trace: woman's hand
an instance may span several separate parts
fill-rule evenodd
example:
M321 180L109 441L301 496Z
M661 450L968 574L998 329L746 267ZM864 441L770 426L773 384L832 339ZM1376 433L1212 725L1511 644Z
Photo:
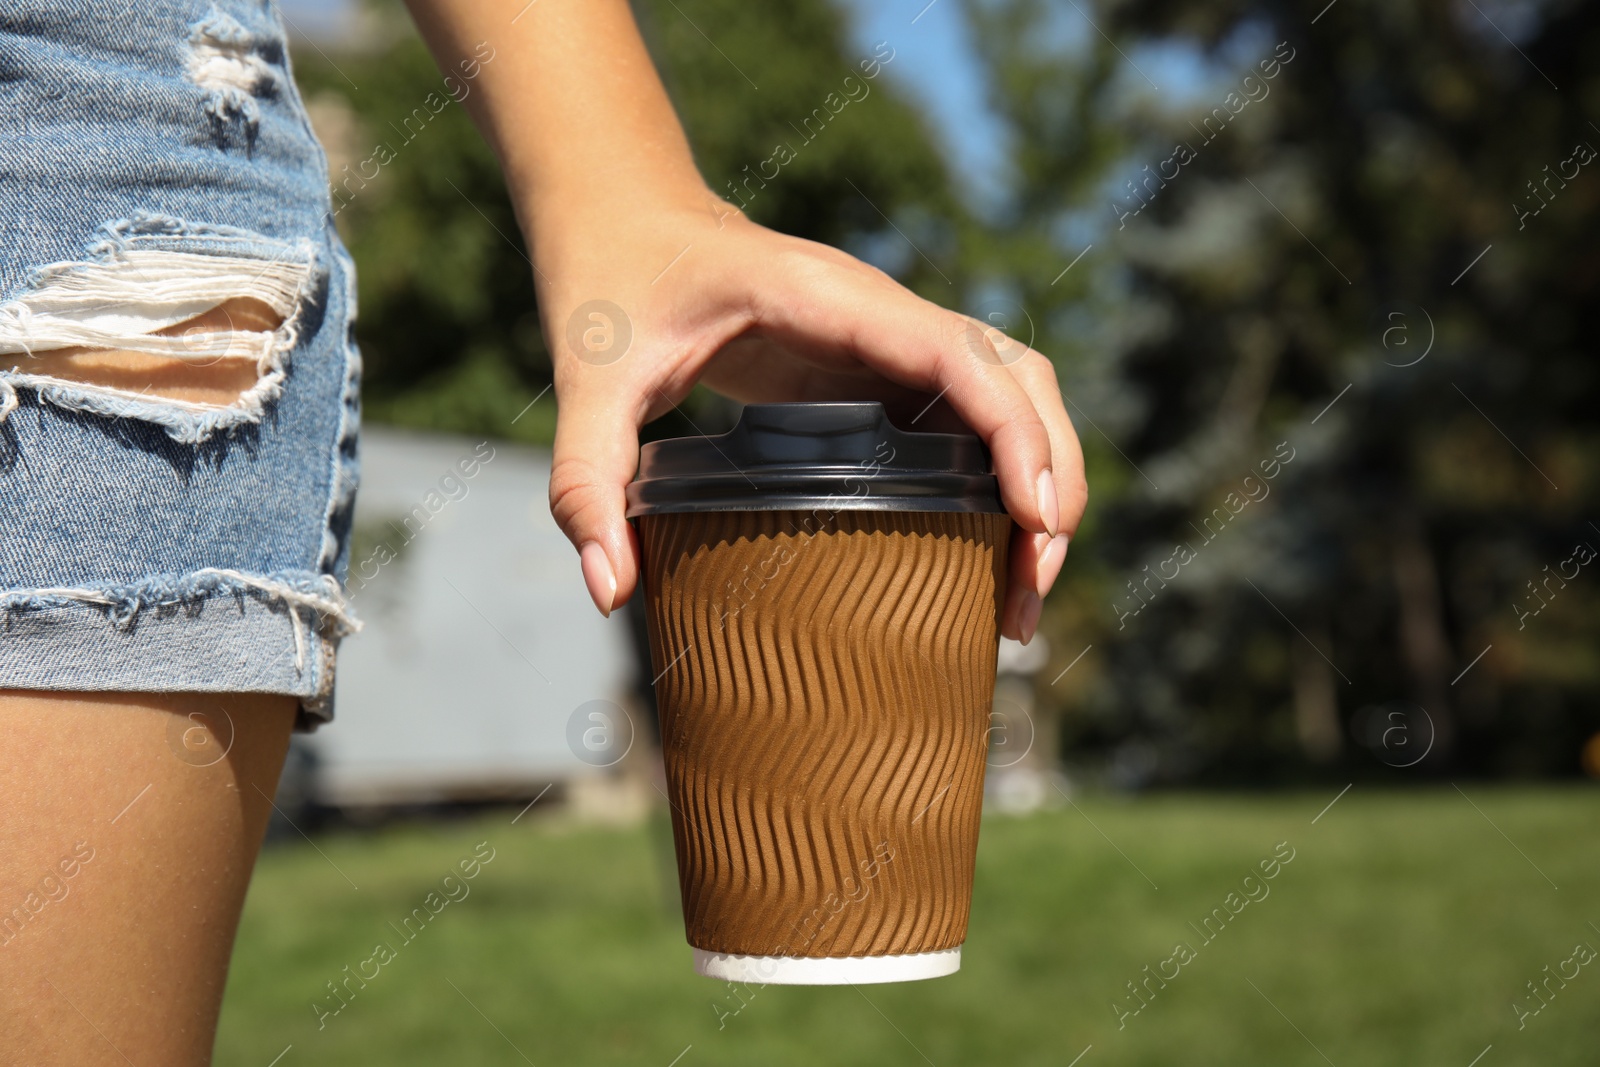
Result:
M755 226L707 190L625 0L587 0L580 4L535 4L522 0L407 0L443 70L470 72L475 88L463 99L497 152L533 256L546 339L554 357L559 414L550 502L558 522L579 549L588 589L605 614L630 597L638 581L640 555L625 516L625 487L636 471L639 425L676 405L697 380L740 401L878 399L904 424L949 430L956 419L981 435L991 448L1004 503L1017 524L1001 632L1026 641L1037 625L1043 595L1055 580L1086 502L1081 454L1049 361L1004 334L918 298L882 273L839 251Z
M554 356L559 412L550 500L557 521L579 549L586 584L597 606L606 614L629 598L639 578L639 550L625 514L625 488L637 470L639 426L671 410L698 381L741 402L881 399L900 424L928 430L971 427L991 448L1004 503L1016 523L1001 632L1026 642L1037 625L1042 597L1055 581L1086 502L1081 452L1048 359L993 329L927 302L879 271L833 248L775 233L752 223L707 190L694 195L541 214L532 227L545 337Z

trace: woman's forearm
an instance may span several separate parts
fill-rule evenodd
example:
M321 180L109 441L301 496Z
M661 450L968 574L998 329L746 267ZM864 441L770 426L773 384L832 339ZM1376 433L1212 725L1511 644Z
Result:
M544 221L617 198L636 206L641 199L680 203L703 200L707 194L684 133L642 41L626 0L407 0L413 16L442 68L455 69L485 42L494 49L492 61L484 64L465 103L496 152L525 230L548 234Z

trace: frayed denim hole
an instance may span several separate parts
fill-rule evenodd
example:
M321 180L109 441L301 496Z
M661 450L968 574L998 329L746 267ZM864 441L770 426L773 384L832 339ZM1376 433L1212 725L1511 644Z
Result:
M208 14L190 27L188 65L190 79L204 94L204 109L212 144L226 150L242 140L247 155L252 155L260 131L260 100L272 101L282 96L285 64L282 46L273 34L254 34L232 16L213 6Z
M17 366L0 370L0 426L22 403L37 403L98 418L113 428L109 437L126 447L142 448L166 456L180 474L190 472L196 460L221 463L229 440L253 449L260 436L249 429L275 413L290 372L291 354L326 321L330 277L312 252L262 259L134 247L134 242L156 223L164 223L177 240L192 230L196 240L240 240L250 235L223 234L176 220L151 218L109 225L109 238L95 246L88 260L41 267L26 290L0 306L0 353ZM151 395L116 383L26 370L27 356L63 350L126 350L205 366L224 358L255 360L255 381L229 403L191 402ZM209 323L176 336L170 328L196 319L194 309L216 308L236 300L255 301L279 317L275 328L247 325L235 331ZM158 426L177 444L195 449L196 458L152 446L146 434L127 428L138 423Z

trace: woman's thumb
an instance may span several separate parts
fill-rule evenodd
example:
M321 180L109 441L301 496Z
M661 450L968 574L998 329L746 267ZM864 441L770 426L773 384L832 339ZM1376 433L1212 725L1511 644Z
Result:
M550 487L550 507L556 522L579 551L583 576L590 595L604 616L630 598L637 582L639 571L636 537L626 519L625 489L636 470L639 449L637 425L629 414L595 394L583 391L561 400L555 440Z

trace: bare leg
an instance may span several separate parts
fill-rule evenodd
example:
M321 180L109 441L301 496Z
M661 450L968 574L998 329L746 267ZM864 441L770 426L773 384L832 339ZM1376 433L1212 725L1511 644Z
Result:
M161 694L141 695L55 694L0 691L0 1046L8 1062L48 1065L129 1063L142 1067L192 1067L209 1063L233 940L294 719L294 698L265 695Z

